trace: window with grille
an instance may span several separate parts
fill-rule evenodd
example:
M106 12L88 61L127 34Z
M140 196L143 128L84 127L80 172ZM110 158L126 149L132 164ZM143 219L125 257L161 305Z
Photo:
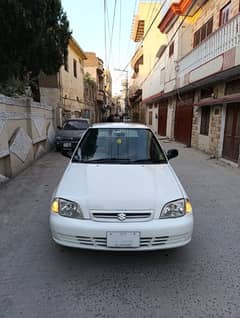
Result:
M198 30L194 33L194 40L193 47L195 47L201 43L204 40L212 33L213 29L213 17L212 17Z
M210 114L210 106L204 106L201 111L201 120L200 133L201 135L205 135L208 136L209 130Z

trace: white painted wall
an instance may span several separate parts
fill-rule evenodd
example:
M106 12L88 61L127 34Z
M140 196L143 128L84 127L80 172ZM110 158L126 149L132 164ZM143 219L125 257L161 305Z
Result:
M152 130L155 131L153 132L157 134L158 132L158 106L156 105L154 105L153 110L153 117Z
M168 103L167 123L166 134L167 137L171 139L174 138L174 123L175 115L176 99L174 96L173 98L169 98Z

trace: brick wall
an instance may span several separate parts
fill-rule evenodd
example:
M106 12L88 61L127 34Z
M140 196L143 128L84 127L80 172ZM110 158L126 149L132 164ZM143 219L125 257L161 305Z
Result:
M93 66L97 67L98 63L98 60L96 56L96 53L92 52L85 52L85 54L87 57L86 61L85 59L84 62L84 67L91 66L89 67Z
M213 16L214 17L213 26L213 31L215 31L219 26L219 21L220 11L225 5L229 3L229 0L218 0L216 1L212 0L208 0L205 5L202 7L200 17L195 21L194 22L193 29L193 33L197 30ZM239 0L231 0L231 4L230 15L229 17L230 19L235 16L239 13Z

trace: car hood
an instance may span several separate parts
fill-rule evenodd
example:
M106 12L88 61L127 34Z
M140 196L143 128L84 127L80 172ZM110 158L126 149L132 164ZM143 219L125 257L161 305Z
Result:
M70 163L61 180L56 193L56 197L60 197L78 202L85 213L90 210L153 210L158 209L168 202L174 200L184 197L185 193L181 185L174 172L169 164L155 165L100 165L90 164Z
M71 137L69 138L74 137L81 137L85 130L58 130L56 134L57 137L64 137L66 138Z

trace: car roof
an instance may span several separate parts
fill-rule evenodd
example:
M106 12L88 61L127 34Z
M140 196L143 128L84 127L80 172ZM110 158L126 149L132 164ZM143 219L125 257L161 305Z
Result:
M73 119L70 118L68 119L66 119L65 122L70 121L87 121L88 123L88 119L86 118L71 118Z
M127 123L118 122L114 123L97 123L92 125L91 127L94 128L114 128L121 129L125 128L132 129L132 128L139 129L148 129L150 128L145 125L136 123Z

